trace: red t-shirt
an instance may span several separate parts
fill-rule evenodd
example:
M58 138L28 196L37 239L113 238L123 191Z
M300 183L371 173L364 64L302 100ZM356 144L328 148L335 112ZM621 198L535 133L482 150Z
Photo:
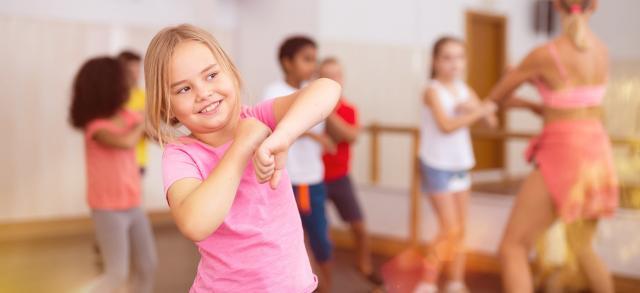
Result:
M323 158L325 168L325 180L328 181L338 179L348 174L350 167L350 145L346 142L340 142L337 146L337 152L333 154L324 153ZM357 125L357 111L355 107L347 102L344 98L341 98L335 110L336 114L346 122L351 125Z

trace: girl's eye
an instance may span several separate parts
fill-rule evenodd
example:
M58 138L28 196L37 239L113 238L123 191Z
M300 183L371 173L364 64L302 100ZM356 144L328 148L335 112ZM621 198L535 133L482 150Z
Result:
M190 87L185 87L181 88L180 90L178 90L177 94L183 94L189 91L190 89Z
M211 80L218 74L216 73L212 73L208 75L207 76L207 80Z

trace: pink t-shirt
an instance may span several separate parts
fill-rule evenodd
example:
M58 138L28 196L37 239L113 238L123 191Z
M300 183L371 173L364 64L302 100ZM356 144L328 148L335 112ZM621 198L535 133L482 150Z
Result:
M234 201L228 214L221 225L207 238L197 243L201 258L191 292L311 292L317 287L317 278L312 272L308 256L305 247L302 227L289 178L285 172L276 190L272 190L268 184L259 184L255 176L253 164L249 162L245 169ZM164 150L162 164L165 194L171 185L178 180L185 178L195 178L204 181L232 143L229 142L219 147L213 147L192 138L184 137L178 142L167 145ZM252 107L244 107L241 114L241 119L252 117L261 121L273 130L276 124L271 100Z
M107 130L113 133L125 133L137 124L142 122L142 117L138 113L124 109L118 112L124 123L120 125L114 123L109 119L96 119L90 122L85 128L85 147L87 179L87 198L89 206L93 209L116 210L122 210L140 206L140 174L135 158L135 148L126 149L110 147L96 141L93 137L98 130Z

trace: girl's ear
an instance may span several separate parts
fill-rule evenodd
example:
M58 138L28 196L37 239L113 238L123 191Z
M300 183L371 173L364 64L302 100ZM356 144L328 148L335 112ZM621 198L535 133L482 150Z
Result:
M169 109L169 114L168 112L169 118L169 124L173 126L179 123L178 119L176 117L172 111L172 110Z

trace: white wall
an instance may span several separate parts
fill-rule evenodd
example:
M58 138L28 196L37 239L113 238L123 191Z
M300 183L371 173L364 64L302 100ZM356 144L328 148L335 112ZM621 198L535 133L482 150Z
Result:
M244 79L246 93L248 98L246 103L252 104L262 98L263 91L269 83L282 78L282 75L277 58L277 54L280 43L288 36L296 34L302 34L315 37L317 29L317 19L316 12L317 0L290 1L286 0L272 0L268 1L237 1L237 28L234 33L234 42L237 47L237 52L234 59Z
M615 60L636 60L640 59L640 34L638 30L640 27L640 17L636 14L640 9L640 1L632 0L617 0L615 1L599 1L600 6L598 10L593 16L590 22L593 29L608 46L610 51L611 57Z
M88 211L85 199L84 147L81 134L71 128L67 121L70 90L73 77L79 67L86 59L99 55L114 54L125 48L131 48L143 54L150 39L163 26L186 22L197 24L211 30L225 44L231 44L231 30L235 24L235 6L232 0L150 1L144 0L94 1L77 1L73 0L51 1L28 0L24 1L5 1L0 7L0 29L3 45L0 49L0 84L4 90L0 94L0 100L5 106L0 108L0 131L7 137L0 153L0 160L5 167L0 172L0 186L4 187L0 199L0 222L85 215ZM160 148L150 143L148 172L144 184L144 206L148 209L166 209L160 173Z
M0 13L15 16L29 16L41 19L54 19L73 20L88 23L98 23L127 26L132 25L148 27L153 26L159 27L187 22L209 27L217 27L221 29L231 29L235 24L235 10L231 0L191 0L187 1L165 0L113 0L109 1L89 0L60 0L56 1L38 0L5 0L0 8Z

